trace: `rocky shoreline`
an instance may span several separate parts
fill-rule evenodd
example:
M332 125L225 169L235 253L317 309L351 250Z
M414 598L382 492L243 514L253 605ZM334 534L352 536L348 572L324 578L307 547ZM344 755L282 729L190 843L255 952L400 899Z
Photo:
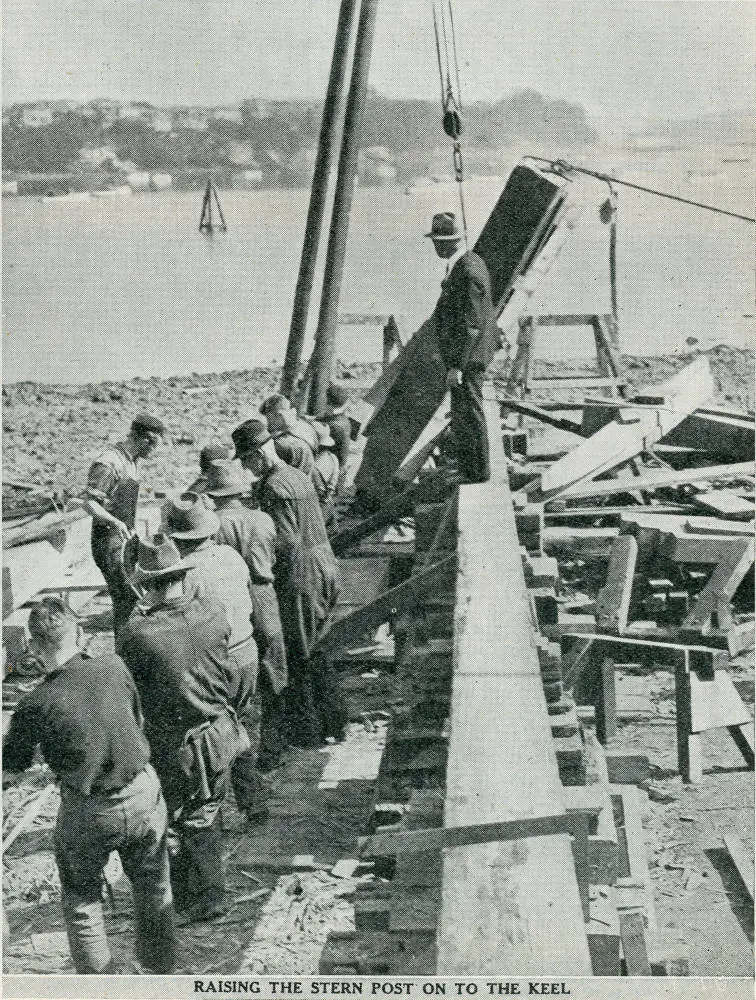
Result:
M3 389L4 481L17 480L61 490L74 497L82 489L89 463L106 444L124 435L133 414L144 409L162 417L168 429L167 442L145 469L144 481L155 491L175 490L194 479L199 448L211 440L229 440L231 429L253 413L263 399L277 390L281 376L279 368L260 368L243 371L74 385L51 385L29 382L6 385ZM754 352L720 345L707 352L717 388L716 404L736 411L754 410ZM694 359L697 353L652 357L627 356L623 359L628 378L634 386L662 381ZM353 365L339 369L340 382L357 399L379 374L380 365ZM540 373L545 374L566 370L565 363L539 362Z

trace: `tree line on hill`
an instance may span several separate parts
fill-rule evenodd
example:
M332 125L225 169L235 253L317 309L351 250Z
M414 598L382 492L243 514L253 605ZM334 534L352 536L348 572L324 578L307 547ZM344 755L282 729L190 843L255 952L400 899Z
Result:
M109 101L93 101L86 105L57 104L15 105L4 109L2 143L3 171L19 173L54 173L92 169L167 171L253 166L283 176L298 154L316 148L323 104L303 101L260 102L246 99L235 109L159 109L148 104L122 105ZM494 103L476 102L464 108L465 144L473 149L500 150L518 141L551 142L558 146L591 143L597 139L581 105L549 98L530 89L517 91ZM439 103L425 100L395 100L370 91L363 125L362 148L383 147L393 158L400 171L403 157L428 153L449 143L442 131ZM103 151L98 162L92 154Z

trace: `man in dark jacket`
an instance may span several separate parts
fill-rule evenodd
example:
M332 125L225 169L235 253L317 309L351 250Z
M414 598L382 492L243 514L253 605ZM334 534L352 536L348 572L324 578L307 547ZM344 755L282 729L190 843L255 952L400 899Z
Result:
M248 740L233 707L245 682L229 657L230 628L226 614L212 594L183 586L187 569L174 543L161 533L149 541L140 542L135 578L146 593L123 630L122 655L133 675L142 698L148 736L179 846L170 868L176 904L186 910L186 922L209 919L224 912L225 876L218 825L218 812L225 793L228 769L238 754L248 748Z
M92 530L91 543L93 559L105 578L113 605L113 626L116 640L138 598L126 579L122 556L123 546L133 535L140 483L138 461L152 455L161 441L166 429L160 420L147 414L139 414L132 422L129 434L125 440L104 451L92 464L89 471L84 508L92 517Z
M326 409L324 414L320 419L328 425L334 442L333 449L342 470L346 467L352 448L351 442L352 436L352 425L345 411L348 398L347 392L341 386L330 384L326 393Z
M341 738L345 721L336 689L324 664L310 660L310 651L333 611L338 593L338 565L329 543L319 503L310 476L290 467L279 456L269 433L259 421L248 421L233 432L237 457L261 479L258 485L260 508L271 517L276 527L275 586L279 602L289 670L289 689L287 701L290 741L299 746L318 746L327 735Z
M259 733L261 768L269 769L276 764L285 745L281 695L287 685L287 663L278 602L274 586L274 569L276 549L276 528L270 516L262 511L245 506L240 499L249 489L248 472L236 461L217 461L209 468L207 492L214 502L220 525L215 537L216 543L231 547L242 557L249 571L253 629L258 650L260 666L255 695L243 720L252 744L251 756ZM245 794L255 796L255 788L244 791L251 778L243 771L243 761L240 757L231 770L237 802L245 801ZM264 812L261 804L257 812Z
M451 430L455 440L459 473L464 482L485 482L490 476L487 432L482 403L482 387L484 375L500 345L500 338L491 297L490 277L485 263L480 256L471 251L457 259L442 284L442 292L434 314L442 361L447 369L447 386L451 393L452 409ZM431 232L426 234L433 242L437 255L449 261L458 250L461 237L453 213L438 213L433 219Z
M106 934L101 895L101 877L111 851L117 850L133 888L137 956L145 969L165 975L174 971L176 960L173 905L169 872L166 807L156 773L150 764L150 749L141 728L141 704L131 676L119 657L107 655L89 659L79 652L79 628L63 602L50 596L32 608L28 625L34 651L47 669L46 677L34 691L22 698L14 714L4 747L3 772L20 772L31 766L38 743L45 760L61 782L61 803L55 834L55 852L60 875L63 908L74 965L79 975L115 972Z

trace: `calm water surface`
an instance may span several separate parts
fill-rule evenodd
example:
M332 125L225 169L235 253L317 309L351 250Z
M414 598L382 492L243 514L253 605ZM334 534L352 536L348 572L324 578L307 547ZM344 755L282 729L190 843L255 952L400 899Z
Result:
M5 381L75 382L241 369L283 360L308 199L306 190L220 193L230 231L209 240L197 232L200 193L173 193L65 202L27 198L3 199L3 329ZM622 349L644 353L682 349L686 337L742 343L752 334L752 226L624 191L620 203L619 250ZM404 334L414 331L433 308L444 269L422 237L434 212L456 207L454 184L439 184L406 195L403 188L359 189L355 195L341 312L397 313ZM592 206L582 217L565 250L531 303L534 312L588 312L608 310L606 231ZM380 331L375 327L342 328L337 349L344 360L376 360L380 354ZM494 204L505 181L490 178L469 181L467 195L470 230L476 236ZM570 330L558 340L551 331L544 352L572 355L586 352L588 334ZM720 182L680 189L687 197L724 202ZM606 194L598 184L593 192L596 207ZM728 208L739 199L729 190Z

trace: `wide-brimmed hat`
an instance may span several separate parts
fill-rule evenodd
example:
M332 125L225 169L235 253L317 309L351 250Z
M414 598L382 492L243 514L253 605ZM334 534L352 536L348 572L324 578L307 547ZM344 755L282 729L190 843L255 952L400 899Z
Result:
M230 446L219 443L210 443L202 448L199 458L199 465L201 470L206 471L212 463L219 460L230 460L233 456L233 450Z
M331 447L335 446L335 442L331 434L330 428L327 424L320 421L311 421L311 425L315 430L317 434L319 447Z
M158 533L151 539L139 540L137 561L133 576L135 582L143 583L169 575L176 575L187 571L188 566L182 562L182 558L174 542L163 533Z
M240 458L247 454L258 449L271 438L266 422L260 419L251 418L240 425L233 431L231 436L235 447L235 458Z
M163 509L163 531L173 539L191 540L208 538L216 534L220 526L220 521L217 515L206 507L197 494L193 493L183 493L179 498L169 501Z
M345 388L341 386L332 383L328 387L326 393L326 400L329 405L335 407L342 407L347 403L349 396Z
M236 496L249 492L250 482L238 460L217 460L208 467L207 474L207 485L204 492L213 497Z
M457 228L456 217L454 213L450 212L442 212L434 215L432 221L431 231L425 234L425 236L435 241L457 241L461 239L461 234Z

